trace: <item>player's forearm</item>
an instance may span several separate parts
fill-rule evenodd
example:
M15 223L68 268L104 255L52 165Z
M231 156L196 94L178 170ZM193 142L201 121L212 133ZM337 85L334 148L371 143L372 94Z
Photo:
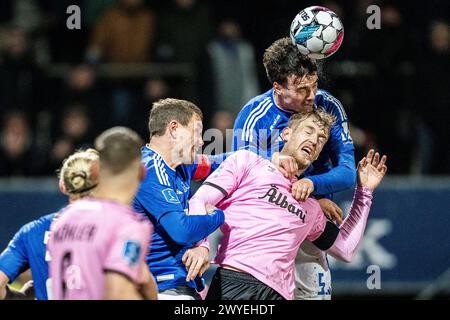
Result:
M141 286L139 292L145 301L146 300L157 300L157 296L158 292L157 286L153 276L152 276L150 272L148 279L149 277L148 281Z
M345 190L351 188L354 184L356 180L356 172L355 168L348 164L343 164L335 167L326 173L317 175L308 176L307 178L313 182L314 186L314 195L324 195L331 194Z
M160 222L172 240L179 244L187 245L195 243L202 239L206 238L210 234L216 230L224 221L224 212L218 209L211 213L206 215L187 215L183 212L172 212L165 215L161 218Z
M337 259L346 262L351 262L358 246L363 236L372 201L372 191L366 188L361 187L357 187L354 196L350 211L348 215L345 219L340 229L338 236L333 245L327 252Z

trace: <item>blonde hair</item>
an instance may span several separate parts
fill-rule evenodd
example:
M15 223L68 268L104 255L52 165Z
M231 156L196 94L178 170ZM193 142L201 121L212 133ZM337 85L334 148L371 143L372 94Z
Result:
M64 160L61 168L58 173L58 176L63 184L66 191L69 195L75 195L82 197L90 194L93 189L98 185L98 172L93 172L92 167L93 163L99 161L99 153L94 149L88 149L86 150L81 150L76 152Z
M330 128L335 124L336 120L335 116L325 111L323 108L319 107L320 108L315 108L310 112L302 112L295 114L291 116L288 122L287 127L291 128L291 129L295 130L301 122L305 120L311 116L315 117L314 122L318 124L320 128L324 130L329 137Z

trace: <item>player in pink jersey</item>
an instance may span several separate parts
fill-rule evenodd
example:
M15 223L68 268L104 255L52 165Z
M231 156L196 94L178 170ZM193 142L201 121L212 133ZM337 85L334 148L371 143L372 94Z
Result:
M98 171L99 182L93 198L82 199L68 206L63 214L51 227L52 235L47 245L52 259L49 270L52 281L53 298L58 300L65 299L69 300L78 299L89 300L112 299L156 299L156 285L145 262L146 253L152 230L150 225L131 209L130 204L139 185L145 174L145 170L140 163L140 148L143 142L136 133L127 128L116 127L106 131L96 139L95 144L99 154L100 162L98 167L92 167Z
M294 281L294 261L300 244L306 239L310 240L319 248L342 260L350 260L363 234L372 199L372 192L381 181L387 169L385 164L386 158L371 150L364 159L360 161L358 169L358 182L351 210L340 229L325 217L316 199L310 197L303 203L296 202L291 193L291 187L296 178L289 180L269 161L249 151L239 151L230 157L207 179L194 196L192 202L201 205L215 205L225 211L225 222L221 227L223 236L214 262L220 265L213 279L206 299L257 299L293 299L295 286ZM308 113L300 113L291 117L287 128L283 130L282 137L286 143L280 154L293 156L297 161L300 175L318 156L327 140L333 119L329 114L319 110Z

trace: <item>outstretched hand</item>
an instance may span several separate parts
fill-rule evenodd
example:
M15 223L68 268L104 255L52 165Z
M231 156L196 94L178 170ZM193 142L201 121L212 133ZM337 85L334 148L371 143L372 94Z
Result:
M380 154L371 149L363 159L358 163L357 174L357 180L358 186L366 187L373 191L376 189L382 180L387 170L387 166L385 164L387 159L386 155L383 155L380 160Z

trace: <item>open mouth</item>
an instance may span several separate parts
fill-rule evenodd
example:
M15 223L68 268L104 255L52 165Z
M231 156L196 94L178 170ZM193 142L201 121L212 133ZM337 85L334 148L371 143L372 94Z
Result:
M312 147L306 146L305 146L301 148L301 152L302 151L308 155L309 156L311 156L313 152L313 151Z

